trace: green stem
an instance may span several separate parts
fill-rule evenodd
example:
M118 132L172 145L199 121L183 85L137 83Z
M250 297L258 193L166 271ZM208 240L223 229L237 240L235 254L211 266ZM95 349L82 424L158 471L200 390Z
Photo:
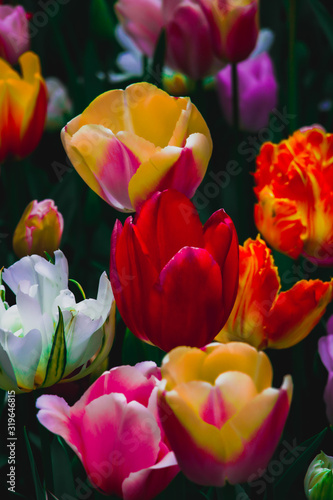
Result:
M54 486L53 482L52 463L50 440L52 437L47 429L43 425L39 424L39 428L41 443L41 450L43 465L44 474L46 489L49 491L53 492Z
M288 113L295 116L290 119L289 128L290 134L294 132L297 128L297 91L296 68L295 48L296 32L296 0L289 0L289 43L288 66Z
M236 145L237 143L239 131L239 93L238 76L237 65L236 63L232 63L231 68L232 66L232 88L233 110L233 123L235 131L236 137Z

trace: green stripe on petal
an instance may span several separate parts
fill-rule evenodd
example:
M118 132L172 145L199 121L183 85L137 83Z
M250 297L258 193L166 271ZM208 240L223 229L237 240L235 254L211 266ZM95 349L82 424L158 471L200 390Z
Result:
M64 325L63 316L61 311L58 306L59 315L59 319L57 327L54 335L52 347L46 370L46 375L42 386L45 387L53 385L60 381L65 371L67 354L66 349L65 337L64 332Z

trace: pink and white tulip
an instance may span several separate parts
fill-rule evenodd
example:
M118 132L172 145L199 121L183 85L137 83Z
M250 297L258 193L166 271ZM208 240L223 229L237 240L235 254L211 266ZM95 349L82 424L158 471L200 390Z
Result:
M29 50L30 42L27 14L21 5L14 7L7 5L0 5L0 57L3 58L11 64L16 64L20 55Z
M48 430L63 437L81 460L91 483L105 494L115 494L125 500L150 500L160 493L178 473L179 467L166 439L157 414L157 391L161 372L154 362L143 362L133 366L121 366L104 373L71 408L62 397L43 395L37 401L38 413L37 418Z

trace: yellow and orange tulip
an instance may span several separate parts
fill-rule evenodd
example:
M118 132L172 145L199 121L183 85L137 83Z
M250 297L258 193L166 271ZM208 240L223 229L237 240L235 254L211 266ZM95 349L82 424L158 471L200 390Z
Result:
M279 251L295 259L302 255L319 265L333 265L333 199L332 195L333 173L333 134L328 134L319 125L299 130L286 140L277 144L267 143L263 145L257 158L257 167L255 175L256 186L255 191L258 201L255 207L255 221L258 229L269 244Z
M178 347L167 354L162 363L161 371L162 377L158 393L159 413L163 428L184 474L192 481L199 484L222 487L227 482L234 484L247 481L250 476L254 479L263 473L279 441L289 410L292 394L293 384L290 376L285 377L280 389L271 388L273 374L270 362L267 355L244 343L233 342L228 344L210 344L202 349L186 347Z
M68 156L79 174L92 190L117 210L126 212L138 210L146 199L156 192L172 187L191 198L204 177L212 151L212 143L209 130L201 114L189 98L176 98L148 83L136 83L123 90L112 90L97 97L82 114L70 121L62 131L62 141Z
M239 285L235 305L225 325L216 338L220 342L240 341L247 342L258 349L271 348L281 349L290 347L301 341L311 332L325 312L326 307L333 297L333 282L323 282L319 279L313 280L302 280L298 282L289 290L280 293L281 284L277 268L270 250L262 239L258 236L256 240L248 239L239 247L240 255L240 262Z
M0 58L0 162L9 156L13 156L17 158L22 158L28 155L37 147L43 132L46 115L47 105L47 93L46 86L41 74L40 62L38 56L32 52L26 52L19 58L19 62L22 72L22 77L4 60Z

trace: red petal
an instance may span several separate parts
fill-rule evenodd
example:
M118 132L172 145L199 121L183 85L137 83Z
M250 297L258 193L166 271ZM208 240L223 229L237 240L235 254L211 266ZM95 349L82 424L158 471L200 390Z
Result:
M135 222L136 227L147 248L149 254L158 272L160 272L171 258L182 248L186 246L203 247L202 225L196 209L186 196L174 190L166 190L161 193L157 193L144 204Z
M236 298L238 286L239 264L239 254L238 237L233 222L223 209L216 212L209 218L204 227L205 248L214 258L221 268L223 286L224 324L230 314Z
M160 275L159 281L154 287L150 295L149 334L149 340L167 352L176 346L183 345L201 347L212 341L220 329L223 316L222 284L220 267L206 250L186 247L179 251L175 257L165 266Z

